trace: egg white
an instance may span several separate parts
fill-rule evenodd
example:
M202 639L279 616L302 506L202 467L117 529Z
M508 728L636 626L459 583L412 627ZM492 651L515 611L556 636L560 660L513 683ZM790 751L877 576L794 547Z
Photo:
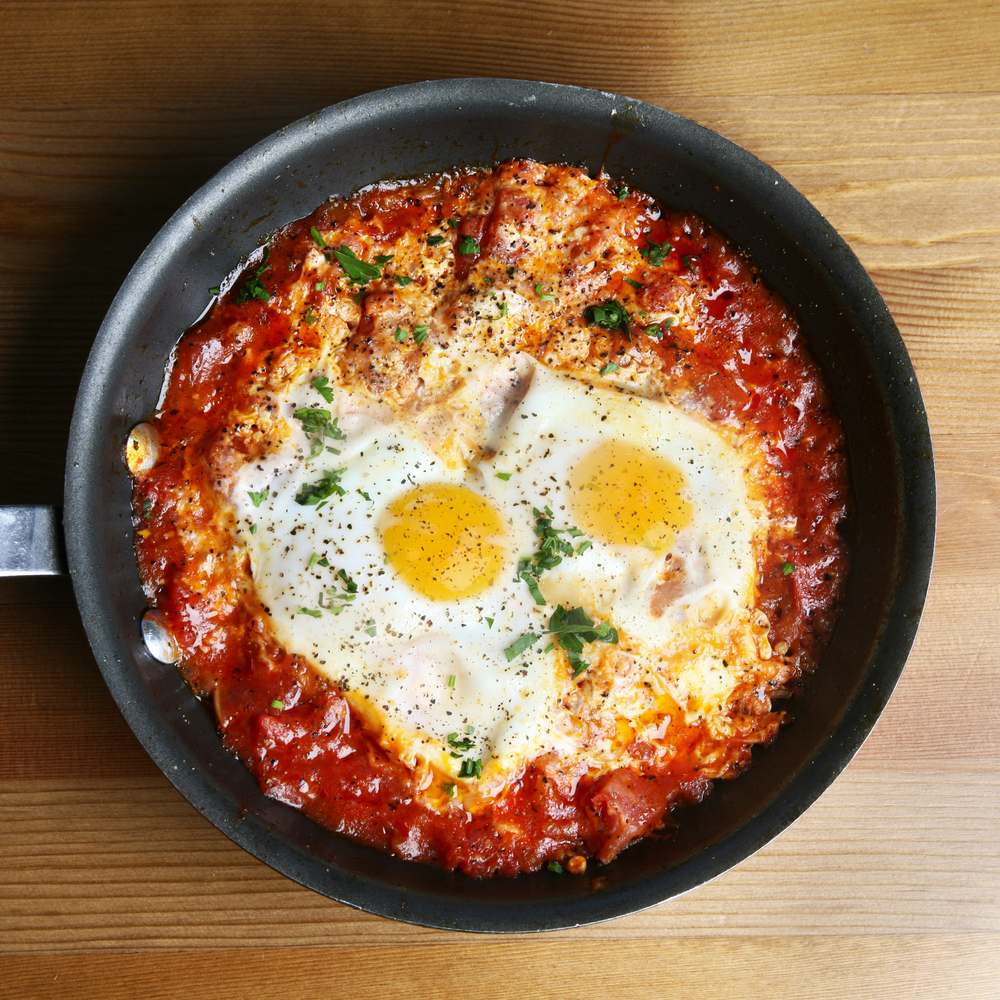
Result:
M356 392L338 387L333 404L325 404L308 381L293 387L276 403L288 424L289 436L261 461L243 467L228 485L257 590L277 639L289 650L304 656L341 688L388 748L413 768L431 765L455 777L464 758L484 760L482 790L499 790L529 760L551 750L581 756L579 720L564 709L572 682L564 654L543 638L509 661L505 650L528 631L543 635L555 606L582 607L598 621L609 620L621 633L616 655L642 659L644 677L659 672L661 683L696 712L722 703L735 681L737 668L696 639L714 631L720 635L752 604L755 537L762 527L747 494L738 451L710 427L663 401L632 396L608 385L593 385L560 374L521 356L511 364L534 372L527 393L513 409L484 403L484 425L492 443L479 461L456 466L438 459L415 423L389 417ZM694 515L671 547L685 565L684 585L669 606L654 617L649 606L665 554L588 537L589 547L542 574L538 582L547 603L539 606L517 574L518 561L536 550L534 508L551 508L555 529L573 527L572 469L593 447L612 437L638 444L682 469ZM491 586L471 597L448 601L427 599L398 577L381 542L390 503L416 486L441 483L465 486L489 501L504 524L502 565ZM326 452L309 461L309 438L293 415L297 408L318 405L335 414L347 439L325 441L341 454ZM295 495L330 469L342 469L343 496L332 495L322 507L299 505ZM638 712L642 706L624 682L610 700L623 712ZM489 378L486 366L464 394L475 396ZM340 571L357 586L350 601ZM456 752L455 741L468 739L470 746ZM601 747L586 750L596 761Z

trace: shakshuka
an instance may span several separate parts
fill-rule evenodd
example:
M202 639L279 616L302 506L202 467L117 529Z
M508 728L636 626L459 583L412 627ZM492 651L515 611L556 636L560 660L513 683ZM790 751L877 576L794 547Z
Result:
M848 563L841 529L850 505L843 433L793 315L744 257L701 219L671 210L605 175L524 160L364 189L274 233L242 269L225 280L207 317L179 339L156 413L129 436L136 555L150 605L143 627L151 653L178 666L193 691L212 705L223 742L253 773L263 790L332 830L401 857L481 876L548 869L576 874L669 825L674 807L702 800L713 782L747 768L753 746L773 741L785 715L780 708L815 667L833 626Z

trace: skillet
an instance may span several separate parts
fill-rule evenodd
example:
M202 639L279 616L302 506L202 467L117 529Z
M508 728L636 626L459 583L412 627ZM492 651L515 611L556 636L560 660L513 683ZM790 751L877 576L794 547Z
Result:
M888 310L859 262L829 224L778 174L739 147L690 121L635 100L574 87L506 80L472 79L428 82L368 94L294 122L240 156L187 201L161 230L131 271L101 327L81 383L69 443L64 520L67 556L84 625L107 684L130 726L166 776L217 827L261 860L311 889L370 912L429 926L485 932L535 931L580 925L634 912L694 888L752 855L799 816L837 776L868 735L900 675L918 625L934 553L935 490L929 429L912 367ZM174 667L152 659L141 640L140 621L146 608L134 562L129 499L131 484L121 456L129 429L154 411L172 346L209 306L209 289L247 258L271 230L310 212L326 199L387 178L408 178L457 166L488 165L518 156L602 168L678 209L697 212L744 251L797 313L811 352L820 365L845 427L857 508L849 532L853 560L839 624L817 671L774 746L755 754L755 766L736 782L720 782L709 800L684 812L677 832L644 841L584 878L557 877L545 871L517 878L479 881L392 858L324 831L296 811L264 797L247 771L223 750L206 709L187 690Z

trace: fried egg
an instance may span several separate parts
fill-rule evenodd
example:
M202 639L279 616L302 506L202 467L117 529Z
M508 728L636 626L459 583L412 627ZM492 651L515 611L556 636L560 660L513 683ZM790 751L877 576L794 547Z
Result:
M717 667L733 629L747 623L754 592L754 546L763 522L748 494L738 448L715 428L661 400L631 395L605 380L584 381L552 370L524 355L501 359L502 370L517 373L506 396L485 390L498 382L485 371L469 383L480 407L481 441L470 462L445 461L428 440L424 424L392 415L356 390L336 386L336 371L315 372L276 401L289 432L263 459L239 470L228 484L256 587L278 640L290 651L306 657L341 689L383 744L411 768L434 768L455 780L476 776L482 795L498 794L528 761L552 750L570 758L607 751L581 745L579 716L595 706L566 710L583 671L628 662L642 664L636 682L654 674L693 713L724 699L735 682L737 666ZM559 606L612 630L618 642L588 642L575 666L550 630ZM315 376L336 389L330 403L316 395ZM540 558L545 537L559 541L555 560ZM637 711L634 702L617 695L620 711Z

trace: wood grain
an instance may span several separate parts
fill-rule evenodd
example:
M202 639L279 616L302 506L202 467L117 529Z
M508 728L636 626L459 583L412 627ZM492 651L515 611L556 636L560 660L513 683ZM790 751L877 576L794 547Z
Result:
M0 4L6 27L9 100L61 100L76 91L111 94L122 100L173 101L211 96L253 104L293 85L298 92L328 104L356 93L417 79L489 75L574 83L636 96L693 93L767 95L793 93L842 94L1000 91L996 53L995 3L981 2L957 7L942 0L915 5L908 0L788 0L782 3L651 3L634 0L609 2L493 0L485 18L477 5L427 1L387 6L377 0L353 0L348 10L328 0L304 7L283 2L238 2L208 6L165 0L148 0L137 18L127 2L63 2L50 5L51 16L39 18L37 5L24 0Z
M616 941L608 947L565 948L562 941L539 949L529 940L450 939L447 947L386 945L289 948L280 952L247 950L116 957L112 963L104 956L9 959L0 995L23 1000L45 1000L75 996L100 996L105 1000L165 1000L169 998L241 1000L280 980L282 1000L384 1000L405 983L407 997L452 1000L458 990L468 990L468 969L495 970L497 974L479 977L475 989L495 1000L559 1000L614 996L620 1000L769 1000L784 995L803 1000L846 1000L877 997L881 1000L939 997L994 1000L1000 969L1000 953L995 936L945 933L897 936L791 937L782 940L778 955L767 938L707 940L699 938ZM964 969L961 983L955 983L955 968Z
M938 551L923 623L900 685L871 738L831 790L785 833L745 864L678 900L606 925L514 940L432 931L363 915L296 886L244 853L201 818L156 770L120 717L99 676L65 583L0 584L0 998L290 997L538 997L647 996L693 1000L991 999L1000 996L1000 692L1000 331L1000 5L994 0L744 0L596 3L504 0L485 6L433 0L279 3L169 0L0 0L0 502L59 502L69 416L79 375L100 321L131 264L176 206L233 156L292 119L361 92L415 80L467 75L519 77L600 87L675 110L731 138L778 169L823 212L872 272L910 350L933 430L939 489Z

